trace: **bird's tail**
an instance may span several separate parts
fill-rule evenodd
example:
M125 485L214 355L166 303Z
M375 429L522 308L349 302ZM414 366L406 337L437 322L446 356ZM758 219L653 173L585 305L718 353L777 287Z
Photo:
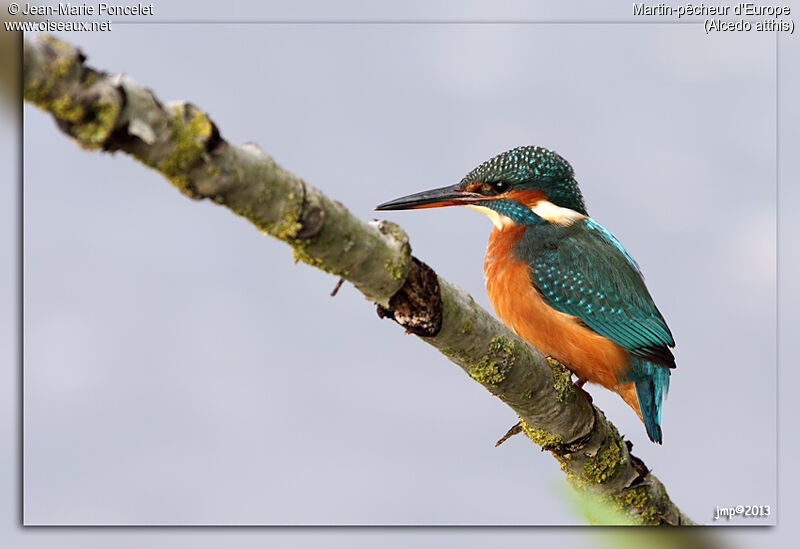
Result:
M631 373L630 380L635 382L635 387L641 415L650 441L662 444L661 413L663 400L668 391L669 385L670 369L663 366L641 359L637 360Z

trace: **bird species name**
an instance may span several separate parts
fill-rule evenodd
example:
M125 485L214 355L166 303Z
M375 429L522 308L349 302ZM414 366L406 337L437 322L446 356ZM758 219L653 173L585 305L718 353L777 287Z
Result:
M774 17L787 16L791 14L791 8L787 6L764 6L749 2L747 3L740 3L734 6L697 4L690 3L675 7L662 3L651 5L643 3L633 3L633 15L643 15L647 16L658 15L674 15L680 18L686 16L728 16L732 15L741 16L769 16Z

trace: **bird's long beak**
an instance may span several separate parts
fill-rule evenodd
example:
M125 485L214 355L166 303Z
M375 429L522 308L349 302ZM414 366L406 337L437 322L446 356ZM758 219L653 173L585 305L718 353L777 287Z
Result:
M399 210L440 207L445 206L474 204L479 201L487 199L483 195L463 190L458 185L454 185L426 191L410 195L400 198L378 205L374 210Z

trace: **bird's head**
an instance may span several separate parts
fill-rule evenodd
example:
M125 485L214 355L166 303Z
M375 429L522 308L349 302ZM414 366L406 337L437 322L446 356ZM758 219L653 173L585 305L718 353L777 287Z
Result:
M375 210L399 210L461 205L465 205L486 213L499 229L511 226L546 223L571 224L574 220L586 217L587 212L571 166L568 162L555 152L537 146L525 146L509 150L486 161L467 174L458 184L406 196L377 206Z

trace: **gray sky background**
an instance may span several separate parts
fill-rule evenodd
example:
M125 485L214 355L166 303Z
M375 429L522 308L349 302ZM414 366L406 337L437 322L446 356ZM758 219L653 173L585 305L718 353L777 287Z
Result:
M435 351L374 314L374 307L347 285L331 300L334 277L292 262L290 250L214 204L189 201L158 175L124 156L84 152L68 141L45 114L25 106L25 518L31 524L581 524L555 461L519 437L496 449L492 444L515 420L513 413ZM710 522L716 505L778 505L776 492L775 367L775 36L755 33L708 36L696 25L436 25L118 25L109 35L78 33L61 36L84 48L92 67L127 73L164 100L187 99L207 111L231 143L256 142L280 163L368 219L375 204L411 192L451 183L488 157L522 143L553 147L574 165L591 214L618 236L643 269L652 293L675 334L677 364L664 413L665 446L650 445L640 422L616 395L590 388L596 401L667 487L673 500L696 521ZM415 254L487 306L481 266L490 223L476 212L454 209L387 214L408 231ZM545 19L629 19L630 3L616 2L606 8L538 9L509 4L494 17ZM375 17L490 17L475 6L457 13L435 6L403 14L375 13ZM234 3L217 15L235 18L303 15ZM164 6L156 11L166 19L200 18L200 12ZM793 43L782 62L797 67L797 48ZM324 7L309 5L307 13L330 19ZM797 90L796 73L786 71L784 84ZM286 543L303 543L299 537L284 533ZM784 131L797 132L784 117Z

